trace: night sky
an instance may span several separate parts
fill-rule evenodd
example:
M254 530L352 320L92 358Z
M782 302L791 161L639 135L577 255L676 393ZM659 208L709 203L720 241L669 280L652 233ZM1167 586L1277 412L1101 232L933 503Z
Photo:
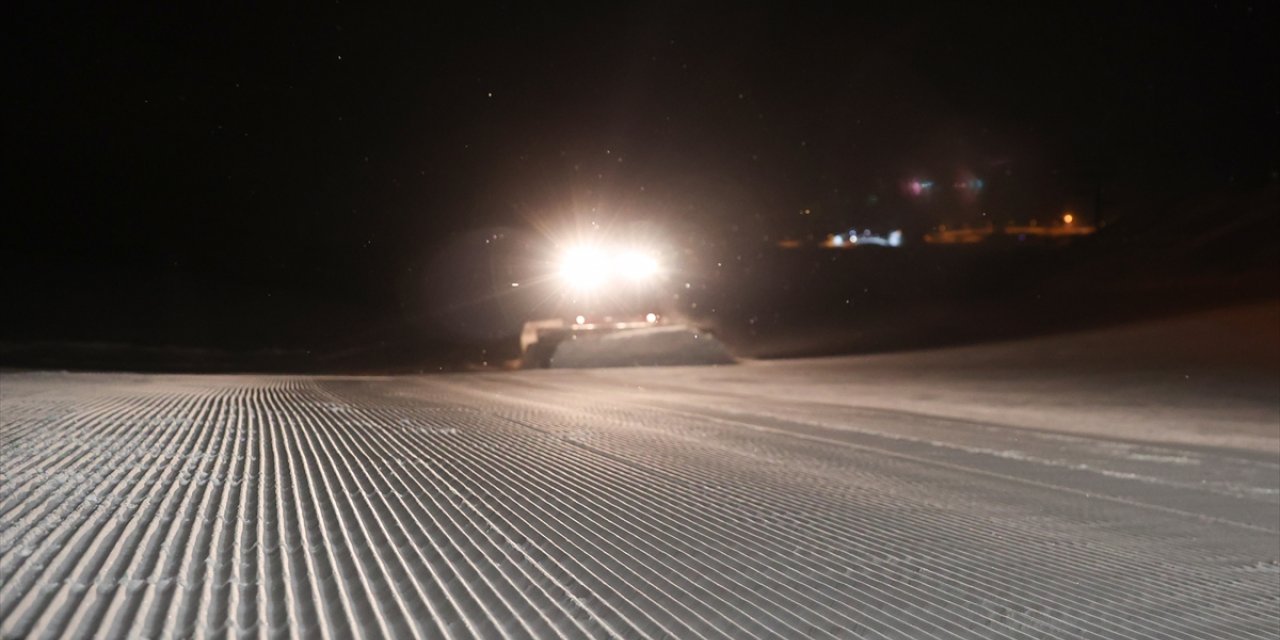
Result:
M1275 183L1280 112L1275 5L1245 2L948 4L878 3L882 9L814 8L764 4L602 3L551 8L538 3L470 3L466 14L427 3L392 12L353 3L307 3L294 10L157 3L150 8L70 7L38 2L8 14L4 256L5 340L83 340L253 348L321 345L340 333L411 321L430 309L426 271L453 234L496 228L533 228L584 215L651 220L715 237L764 238L802 231L799 210L836 222L925 225L976 214L961 207L916 211L893 206L902 180L925 174L948 183L962 174L982 177L992 190L980 208L994 216L1025 218L1104 200L1139 216L1144 204Z

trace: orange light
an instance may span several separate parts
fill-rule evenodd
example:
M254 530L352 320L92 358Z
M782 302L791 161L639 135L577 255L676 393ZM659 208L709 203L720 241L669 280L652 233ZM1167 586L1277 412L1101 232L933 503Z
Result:
M1074 217L1072 213L1066 213L1063 217L1064 223L1069 225L1073 223Z

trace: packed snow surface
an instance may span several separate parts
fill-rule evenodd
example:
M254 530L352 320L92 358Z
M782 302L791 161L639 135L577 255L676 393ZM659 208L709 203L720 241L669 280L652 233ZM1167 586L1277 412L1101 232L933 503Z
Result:
M1280 461L1275 453L1277 407L1264 388L1224 374L1199 391L1122 367L1098 380L1070 369L1013 371L1013 356L974 351L765 363L719 367L544 371L381 378L15 373L0 376L0 630L4 637L165 637L250 636L340 637L1275 638L1280 631Z

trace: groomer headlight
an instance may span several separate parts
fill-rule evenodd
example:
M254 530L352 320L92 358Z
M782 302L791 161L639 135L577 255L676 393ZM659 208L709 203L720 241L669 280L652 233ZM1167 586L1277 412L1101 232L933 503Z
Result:
M561 281L567 286L577 291L588 291L596 289L608 281L612 265L607 254L599 248L581 246L571 248L566 251L560 260L558 273Z
M631 250L619 254L616 265L617 272L620 277L635 282L643 282L651 280L660 274L660 265L656 257L641 251Z

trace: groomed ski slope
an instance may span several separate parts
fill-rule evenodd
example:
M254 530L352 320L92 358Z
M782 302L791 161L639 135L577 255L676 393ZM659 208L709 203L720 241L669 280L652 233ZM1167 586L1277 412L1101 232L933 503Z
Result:
M5 637L293 637L980 638L1275 638L1280 629L1280 463L1270 453L1121 441L972 420L815 404L742 391L783 374L766 365L719 369L723 385L680 386L671 370L360 378L21 373L0 376L0 629Z

